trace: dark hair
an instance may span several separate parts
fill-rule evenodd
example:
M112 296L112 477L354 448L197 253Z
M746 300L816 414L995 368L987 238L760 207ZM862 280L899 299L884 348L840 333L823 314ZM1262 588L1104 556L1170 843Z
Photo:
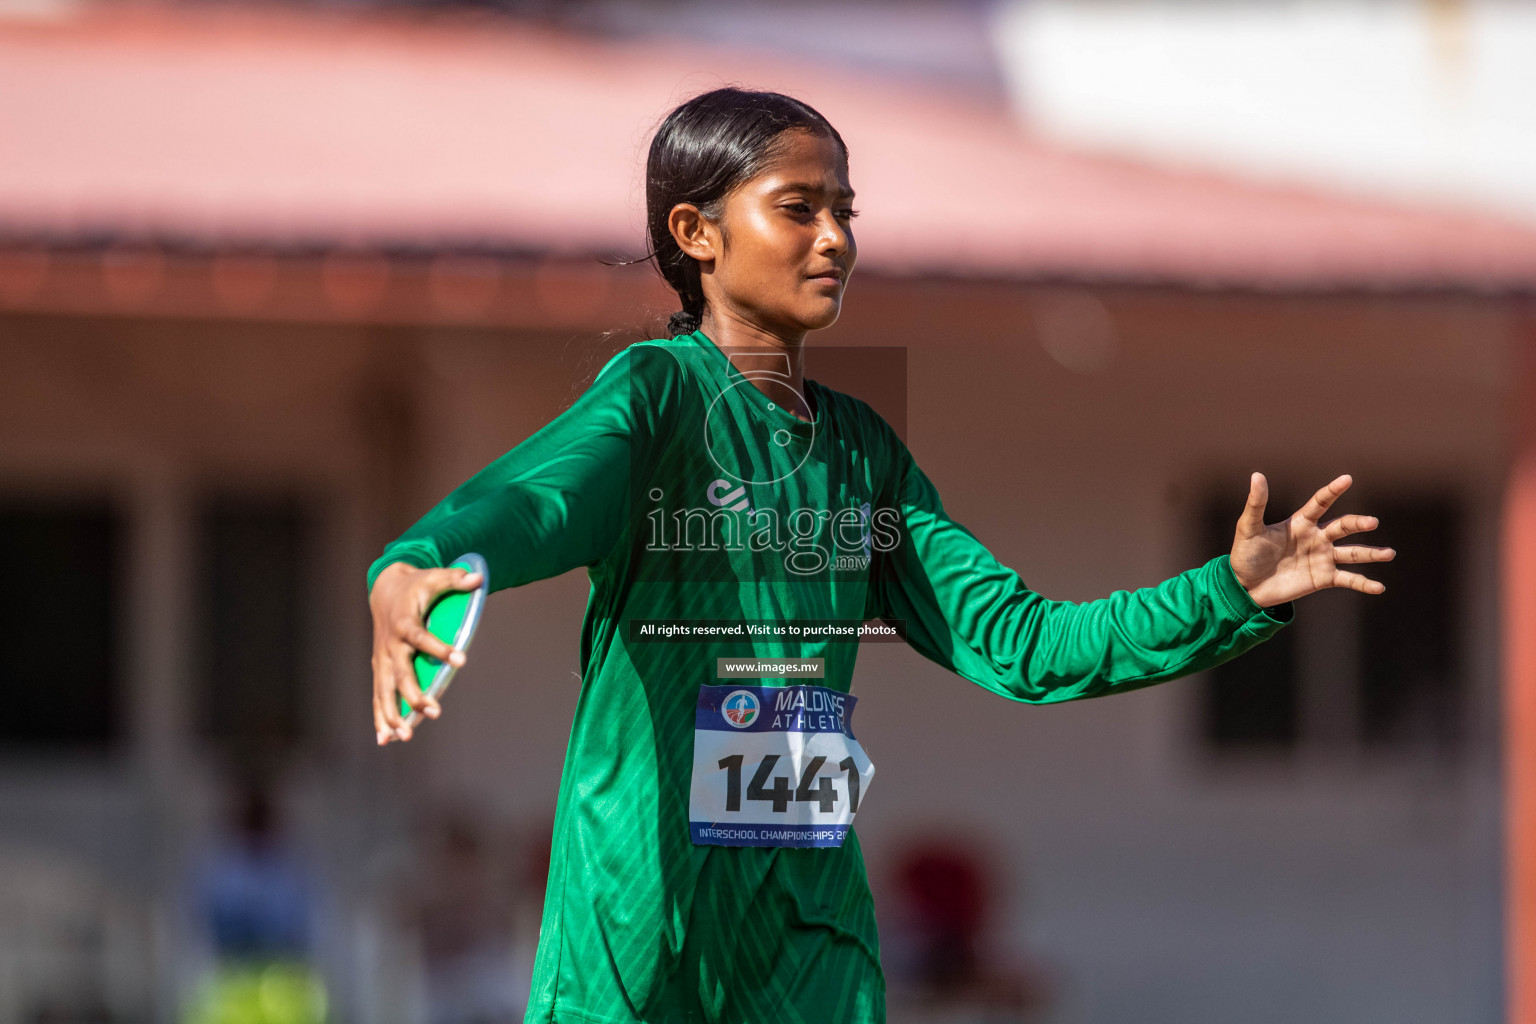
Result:
M684 308L670 317L668 328L673 336L698 330L705 306L698 261L683 252L668 228L669 212L679 203L692 203L711 221L721 216L725 198L739 185L763 170L778 153L782 134L792 129L828 135L836 142L845 160L848 148L837 131L816 109L783 93L724 87L697 96L673 109L657 129L650 144L646 177L647 218L652 257L663 277L678 294Z

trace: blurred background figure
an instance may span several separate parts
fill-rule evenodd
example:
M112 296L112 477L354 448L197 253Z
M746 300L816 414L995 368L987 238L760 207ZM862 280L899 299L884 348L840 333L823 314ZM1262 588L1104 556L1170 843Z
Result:
M410 876L400 883L408 917L407 926L414 929L419 949L428 1024L514 1024L521 1021L526 998L516 957L513 931L517 880L505 857L491 848L483 832L467 816L456 815L441 821Z
M193 906L212 953L212 967L200 984L184 1018L185 1024L320 1024L327 1019L326 988L311 962L316 916L315 886L309 872L283 834L272 797L263 784L247 780L231 794L229 829L196 869Z
M1049 968L1029 957L1020 962L1001 953L994 932L1001 904L994 868L974 845L948 839L930 839L913 842L897 855L893 868L894 893L899 894L898 906L889 908L881 939L889 985L890 1020L895 1024L1030 1024L1049 1020L1056 983Z

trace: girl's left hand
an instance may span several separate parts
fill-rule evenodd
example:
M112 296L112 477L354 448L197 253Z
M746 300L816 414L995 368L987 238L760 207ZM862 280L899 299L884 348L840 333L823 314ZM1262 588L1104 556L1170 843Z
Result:
M1372 530L1379 525L1375 516L1345 515L1321 524L1319 519L1353 481L1349 475L1341 475L1320 490L1285 522L1265 526L1264 513L1268 498L1268 484L1262 472L1252 475L1248 502L1238 522L1231 557L1233 572L1255 602L1262 607L1272 607L1326 588L1345 587L1369 594L1381 594L1386 587L1380 582L1338 567L1343 564L1389 561L1396 557L1393 548L1361 545L1334 545L1351 534Z

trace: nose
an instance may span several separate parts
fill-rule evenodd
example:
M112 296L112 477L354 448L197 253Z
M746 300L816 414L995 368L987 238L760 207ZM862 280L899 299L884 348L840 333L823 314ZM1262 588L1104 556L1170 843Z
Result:
M822 254L832 254L845 253L851 245L851 235L839 222L834 212L827 210L822 213L820 220L821 229L817 241L817 251Z

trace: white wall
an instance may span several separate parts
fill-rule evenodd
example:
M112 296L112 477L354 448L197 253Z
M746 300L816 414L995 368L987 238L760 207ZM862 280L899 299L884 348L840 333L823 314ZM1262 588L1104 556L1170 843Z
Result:
M1303 182L1413 199L1481 205L1536 220L1536 62L1536 6L1516 0L1240 0L1231 4L1169 0L1003 0L994 10L994 36L1015 106L1029 126L1066 142L1175 163L1216 167L1263 179Z

